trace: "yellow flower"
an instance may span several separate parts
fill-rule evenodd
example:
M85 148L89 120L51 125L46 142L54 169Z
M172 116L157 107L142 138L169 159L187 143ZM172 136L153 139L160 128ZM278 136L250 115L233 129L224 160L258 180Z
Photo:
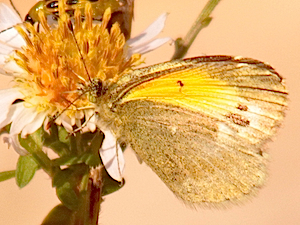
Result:
M57 27L53 28L48 25L45 16L41 14L41 21L42 31L38 31L32 24L22 24L12 27L18 21L18 17L4 4L0 2L0 28L4 31L0 33L0 72L14 76L14 87L0 91L1 102L0 129L11 123L9 142L13 144L18 152L22 154L27 153L18 144L15 137L19 134L23 138L39 129L43 124L49 122L49 118L56 118L51 121L63 126L70 133L74 132L74 128L80 128L83 132L88 131L94 132L96 128L95 107L93 99L97 93L97 85L101 85L102 81L112 82L117 80L119 76L132 70L132 68L140 64L140 55L156 48L170 40L169 38L152 39L162 30L166 15L162 15L158 20L140 35L126 42L118 24L113 24L109 32L106 28L111 15L108 8L104 14L102 24L93 24L91 6L87 3L85 13L86 20L82 22L80 10L76 11L73 26L67 13L64 13L62 7ZM116 158L116 142L110 131L104 131L106 140L103 144L102 149L110 149L104 153L109 159ZM118 157L122 157L120 146ZM13 23L7 22L9 18Z

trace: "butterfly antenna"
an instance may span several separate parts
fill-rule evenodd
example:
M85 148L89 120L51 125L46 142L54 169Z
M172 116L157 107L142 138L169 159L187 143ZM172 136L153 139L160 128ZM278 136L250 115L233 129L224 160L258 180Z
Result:
M87 69L86 64L84 60L83 56L79 47L79 45L75 36L72 22L69 19L68 23L68 27L71 33L77 48L80 55L80 58L83 64L84 68L89 80L89 82L92 82L91 78ZM63 111L53 117L52 121L54 121L61 115L72 105L74 105L74 102L81 98L82 96L88 92L88 90L86 90L71 102L69 102L69 104ZM78 77L82 80L80 76L78 74Z
M19 16L21 19L22 20L23 20L20 14L12 0L9 0L11 5L15 11Z
M75 43L77 48L80 55L80 58L82 62L86 73L90 82L92 82L91 78L87 69L86 64L83 57L82 53L79 47L79 45L75 36L72 22L71 21L70 19L68 22L69 31L70 30Z

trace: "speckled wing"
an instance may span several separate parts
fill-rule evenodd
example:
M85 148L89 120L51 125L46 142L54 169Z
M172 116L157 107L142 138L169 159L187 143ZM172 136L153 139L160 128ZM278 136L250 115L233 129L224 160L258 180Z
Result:
M266 168L267 156L263 148L265 143L273 136L284 117L284 112L287 106L287 92L282 79L272 67L262 62L247 58L224 56L206 56L164 63L138 70L124 76L111 88L111 110L118 115L121 121L121 127L115 132L123 136L143 161L152 168L155 172L176 195L188 203L217 203L227 201L234 202L255 193L263 184L266 176Z

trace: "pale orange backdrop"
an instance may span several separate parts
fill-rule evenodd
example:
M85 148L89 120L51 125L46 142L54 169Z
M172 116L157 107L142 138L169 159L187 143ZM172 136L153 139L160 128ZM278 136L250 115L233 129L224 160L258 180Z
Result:
M254 58L268 62L275 67L286 80L290 93L290 103L285 122L275 141L269 144L270 161L268 181L257 197L239 206L234 206L225 210L215 210L199 208L195 210L187 207L173 195L157 176L144 164L140 165L131 151L125 152L126 162L126 169L125 173L126 185L118 192L105 197L100 218L100 224L105 225L199 225L214 224L231 225L265 225L300 224L300 124L299 120L300 112L300 0L285 1L279 0L253 0L249 1L231 0L224 0L217 7L213 14L214 18L210 26L201 33L187 55L192 56L215 54L240 55ZM0 223L8 225L20 224L25 225L32 225L39 224L50 209L58 203L55 195L55 191L51 186L51 181L43 172L38 172L31 183L20 191L13 180L0 183ZM133 34L137 34L164 12L170 13L162 36L170 36L174 39L185 34L188 28L204 5L207 0L138 0L135 4L135 19L133 29ZM14 169L17 158L17 154L12 149L8 149L1 141L0 154L0 170ZM146 55L147 65L169 60L174 50L174 46L166 45L156 51ZM21 1L15 0L18 8L24 16L35 2L34 0ZM7 87L9 80L1 75L1 88Z

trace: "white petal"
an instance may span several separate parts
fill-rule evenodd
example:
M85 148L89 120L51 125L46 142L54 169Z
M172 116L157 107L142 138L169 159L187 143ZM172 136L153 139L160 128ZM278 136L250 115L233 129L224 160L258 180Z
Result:
M125 164L125 162L122 150L120 146L117 142L115 136L108 130L102 130L105 136L103 141L102 146L100 149L100 155L104 166L109 175L114 179L121 182L122 180L122 175L124 170Z
M94 132L96 129L96 119L95 112L93 115L89 120L87 124L87 126L91 132Z
M18 23L22 23L22 21L18 14L12 9L10 7L3 3L0 3L0 29L1 31L13 26L17 24Z
M0 35L0 43L5 44L15 49L20 49L21 47L22 46L26 44L26 43L22 37L14 27L12 27L6 30L1 32Z
M0 92L0 100L1 98L0 105L1 111L2 113L4 108L7 104L10 105L17 99L20 99L24 97L23 95L18 89L14 88L11 88L7 89L1 89Z
M24 104L22 104L23 106L23 108L17 116L16 114L16 118L13 119L10 131L10 134L13 135L21 133L22 129L28 124L32 122L36 117L37 115L37 111L35 107L31 107L29 108L24 106Z
M86 126L87 130L83 129L83 132L94 132L96 129L95 117L94 116L87 122Z
M76 126L79 128L82 126L81 119L76 119L75 122Z
M8 56L8 54L10 54L14 49L13 47L6 45L8 44L2 43L0 41L0 50L1 64L4 64L4 62ZM0 35L1 37L1 33Z
M56 117L54 121L56 123L54 124L61 125L62 123L62 118L63 117L59 116L57 117Z
M95 120L96 122L95 112L91 110L86 110L84 111L85 117L85 121L82 125L81 122L81 120L79 119L76 120L76 126L79 128L75 130L79 130L83 133L88 132L93 132L97 129ZM82 112L83 114L83 111Z
M23 108L24 110L23 103L17 103L19 104L15 104L11 105L11 106L7 115L5 119L0 125L2 127L3 127L9 124L13 121L14 121L15 118L19 116L18 115L22 112Z
M167 13L165 13L163 14L157 18L157 20L152 23L148 28L139 35L127 41L127 44L130 46L134 47L139 45L143 45L143 44L148 42L154 38L163 30L167 16Z
M23 138L27 138L25 137L29 134L31 134L33 133L41 127L45 119L47 114L48 114L47 112L43 112L38 114L37 115L33 121L25 126L22 131L21 136Z
M13 74L11 75L17 74L28 73L18 65L17 64L15 61L10 61L6 63L2 66L2 68L4 72L4 74L9 75Z
M70 117L66 116L68 115L63 114L58 117L59 118L61 119L61 124L63 125L67 132L71 133L72 131L73 133L73 129Z
M8 143L8 145L12 145L12 146L17 153L24 156L28 154L28 151L20 145L18 137L18 133L17 135L9 135L8 137L4 137L3 139L5 143Z
M0 128L4 127L5 126L11 122L12 121L9 121L8 117L11 117L8 115L11 110L12 104L15 100L23 97L23 95L16 89L12 88L10 89L6 89L0 90L0 100L1 98L0 105L1 112L0 115Z
M95 113L94 110L90 109L86 109L88 110L84 110L85 118L87 120L94 116Z
M4 3L0 3L0 54L0 72L4 74L5 73L5 69L1 65L4 65L7 55L12 54L13 50L18 49L22 46L26 44L22 37L21 36L18 32L13 26L19 23L22 23L22 21L18 15L9 7L5 4Z
M1 45L3 45L4 44L12 48L9 53L14 49L20 48L21 46L25 45L25 42L21 36L18 32L13 26L17 24L22 23L22 21L18 14L5 4L4 3L0 3L0 41ZM8 49L4 49L4 48L5 47L1 46L0 51L3 54L8 51Z
M94 132L96 129L96 118L94 110L90 109L88 110L84 110L85 118L85 119L87 122L85 123L83 129L82 127L82 132Z
M137 53L144 54L153 50L168 42L172 40L171 38L167 37L166 38L162 38L156 39L146 44L133 47L134 48L129 48L128 54L131 55L135 53Z
M80 110L75 112L75 117L76 119L80 119L80 121L83 117L84 119L84 114L83 110Z
M0 33L0 73L5 74L14 72L18 72L21 68L13 61L11 61L7 64L6 62L8 58L8 55L12 54L14 50L19 49L24 45L26 44L22 37L21 37L15 29L16 28L12 28L10 29ZM15 68L15 70L12 69Z

